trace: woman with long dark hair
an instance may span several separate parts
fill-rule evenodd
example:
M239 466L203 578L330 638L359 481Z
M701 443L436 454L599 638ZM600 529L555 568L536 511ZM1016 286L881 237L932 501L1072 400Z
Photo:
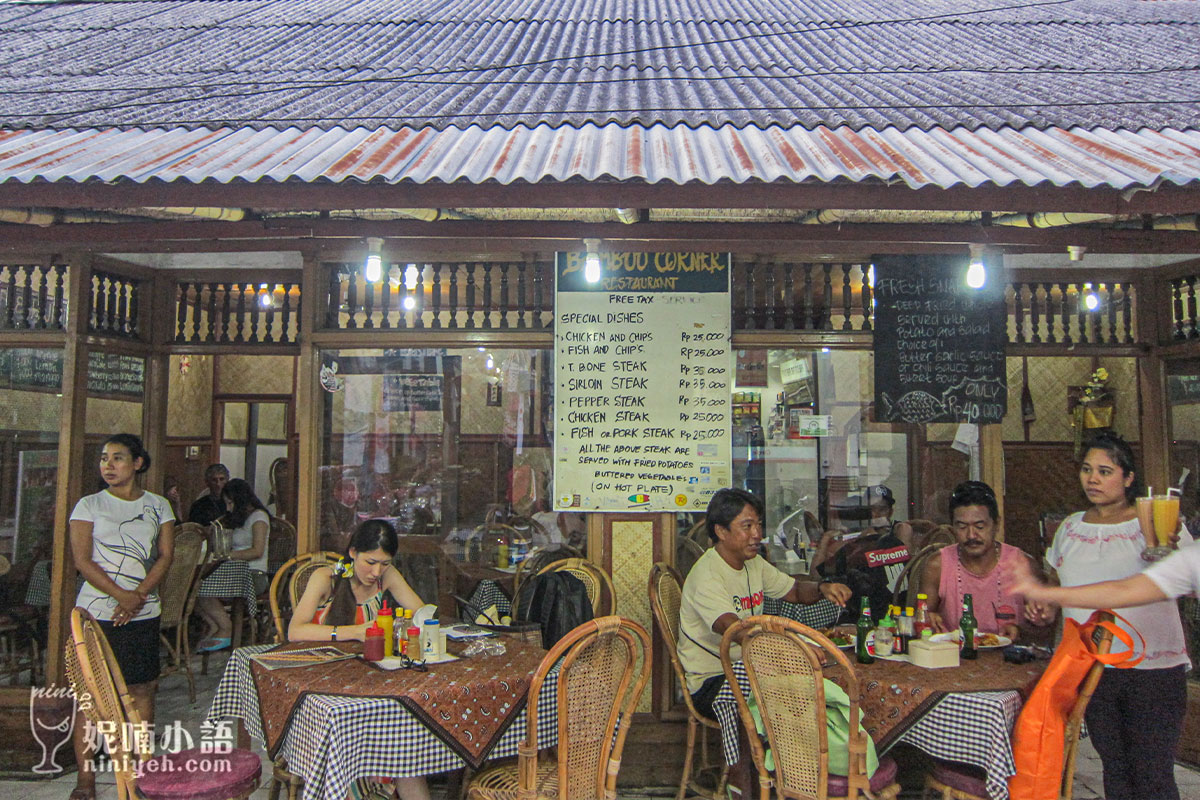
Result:
M99 465L106 489L80 499L70 517L69 538L75 567L85 580L75 602L97 619L108 640L142 719L152 722L159 670L159 636L161 608L157 587L167 573L173 557L175 518L167 499L140 488L136 477L150 468L150 457L138 436L125 433L110 436L103 445ZM91 756L81 714L76 720L74 743L79 769L76 788L70 793L71 800L89 800L95 797L95 770L84 767Z
M1166 600L1138 607L1113 609L1130 623L1145 640L1145 658L1133 669L1106 668L1085 713L1089 734L1102 761L1105 796L1109 800L1178 800L1179 794L1174 779L1174 760L1187 703L1186 669L1190 666L1180 618L1175 603ZM1092 507L1067 517L1057 530L1046 556L1050 581L1068 587L1126 578L1141 571L1147 564L1140 557L1146 545L1133 502L1140 489L1132 448L1119 436L1105 432L1087 443L1079 473L1080 483ZM1091 611L1067 606L1063 614L1083 623ZM1048 610L1035 604L1026 605L1026 616L1046 620ZM1181 544L1191 544L1192 538L1184 527L1178 533Z
M241 479L231 479L222 487L221 498L226 511L220 522L231 529L231 550L227 557L233 561L248 561L250 568L267 571L267 544L270 522L269 513L248 482ZM201 653L218 651L231 647L232 621L220 596L199 596L195 608L205 623L207 629L195 652ZM221 573L227 567L223 564L202 582L202 587L220 587L227 581Z
M389 522L377 519L363 522L355 529L343 559L332 568L321 568L314 572L295 608L288 630L288 638L292 641L363 641L366 630L373 622L385 598L390 595L389 606L416 609L424 603L392 564L399 547L397 532ZM428 788L424 777L394 779L393 784L401 800L429 800Z

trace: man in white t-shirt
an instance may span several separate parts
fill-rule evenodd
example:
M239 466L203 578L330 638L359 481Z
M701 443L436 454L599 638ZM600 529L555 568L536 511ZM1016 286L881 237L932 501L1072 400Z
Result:
M1063 606L1092 609L1137 607L1190 595L1200 595L1200 547L1184 547L1163 560L1152 565L1142 572L1123 579L1069 587L1046 585L1036 579L1027 565L1014 570L1012 590L1026 597Z
M686 674L687 687L700 713L713 718L712 702L725 680L720 657L720 644L726 629L738 620L762 613L764 597L780 598L794 603L813 604L825 598L843 607L852 594L844 584L797 580L775 568L759 555L759 545L763 537L763 503L758 497L741 489L723 489L715 493L706 512L707 532L714 545L699 558L688 575L683 588L678 653ZM735 660L740 658L740 646L735 645L730 652Z

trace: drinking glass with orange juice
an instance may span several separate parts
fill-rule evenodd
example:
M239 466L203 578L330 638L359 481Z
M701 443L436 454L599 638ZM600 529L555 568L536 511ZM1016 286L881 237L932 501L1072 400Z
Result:
M1155 495L1151 498L1137 498L1138 515L1145 535L1146 531L1143 515L1144 501L1150 499L1151 522L1154 534L1154 544L1146 548L1142 555L1144 560L1157 561L1172 553L1171 538L1177 531L1179 523L1180 499L1177 494L1171 494L1177 490L1171 489L1167 494Z

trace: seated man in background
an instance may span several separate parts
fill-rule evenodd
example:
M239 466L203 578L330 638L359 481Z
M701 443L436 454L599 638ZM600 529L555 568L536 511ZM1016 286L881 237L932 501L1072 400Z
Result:
M222 490L230 478L230 473L227 467L220 463L213 463L205 471L204 478L208 493L200 495L191 505L188 512L188 521L207 526L227 513L222 497Z
M1024 616L1024 598L1007 587L1004 577L1015 563L1033 561L1019 548L996 541L999 524L998 504L993 490L985 482L967 481L955 487L950 497L949 511L957 543L943 548L926 563L921 579L921 591L928 596L930 623L936 633L956 630L962 617L963 595L973 595L973 608L980 633L1000 634L1016 641L1020 633L1019 623Z
M763 501L742 489L720 489L711 499L706 514L707 532L714 545L699 558L687 577L682 592L678 653L686 675L687 688L700 712L713 719L712 703L725 678L720 658L720 644L726 629L736 621L762 613L764 597L780 598L794 603L813 604L824 598L842 606L850 598L850 589L844 585L830 582L799 581L780 571L759 555L759 546L763 537ZM731 651L731 658L740 660L740 648L736 644Z

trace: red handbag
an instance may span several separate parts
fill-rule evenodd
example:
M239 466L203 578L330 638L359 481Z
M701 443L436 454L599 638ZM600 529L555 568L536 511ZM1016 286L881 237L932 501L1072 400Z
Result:
M1132 637L1114 622L1099 620L1097 610L1083 626L1070 618L1064 621L1062 638L1046 670L1020 712L1014 731L1014 759L1017 773L1007 781L1012 800L1058 800L1063 776L1064 740L1067 720L1076 701L1082 683L1092 665L1097 662L1121 668L1131 668L1142 661L1145 645L1142 636L1142 654L1135 657ZM1096 652L1091 636L1097 628L1105 628L1128 649L1104 654Z

